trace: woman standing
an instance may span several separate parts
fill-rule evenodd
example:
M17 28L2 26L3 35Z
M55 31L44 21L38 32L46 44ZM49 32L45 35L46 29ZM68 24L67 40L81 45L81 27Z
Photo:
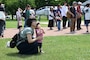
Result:
M22 9L20 8L19 7L16 13L16 18L18 22L17 27L19 30L20 32L22 25L22 16L21 18Z
M87 34L89 32L88 27L89 22L90 24L90 4L87 4L85 8L84 7L85 19L85 23L87 31L86 30Z
M53 8L51 6L49 13L49 20L48 27L50 27L50 30L54 30L51 28L54 27L54 17Z

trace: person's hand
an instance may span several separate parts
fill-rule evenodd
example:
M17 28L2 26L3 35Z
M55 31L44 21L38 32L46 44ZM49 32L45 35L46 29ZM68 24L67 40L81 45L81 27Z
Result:
M72 14L72 17L74 17L74 14Z
M44 37L40 36L36 38L36 40L40 40Z

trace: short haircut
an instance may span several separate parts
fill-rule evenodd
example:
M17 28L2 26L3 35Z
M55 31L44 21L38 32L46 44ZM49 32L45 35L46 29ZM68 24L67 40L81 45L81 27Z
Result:
M58 7L62 5L58 4L57 7L58 5Z
M27 7L30 7L29 3L28 5L27 3Z
M28 19L26 22L27 27L31 27L32 23L33 22L37 20L34 18L32 19Z
M37 23L36 26L36 30L37 28L40 23Z

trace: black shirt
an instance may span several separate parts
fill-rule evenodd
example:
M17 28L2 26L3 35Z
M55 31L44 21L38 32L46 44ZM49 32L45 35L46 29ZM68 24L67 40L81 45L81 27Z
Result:
M75 7L71 7L70 10L74 15L74 17L72 18L76 18L76 11Z

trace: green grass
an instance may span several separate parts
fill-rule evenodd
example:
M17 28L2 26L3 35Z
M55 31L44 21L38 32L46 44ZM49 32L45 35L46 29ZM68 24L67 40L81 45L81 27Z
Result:
M11 39L0 39L1 40L0 43L0 52L1 50L0 55L0 60L90 60L90 35L78 35L76 36L57 36L49 37L45 37L43 41L43 50L46 52L44 54L36 55L31 55L33 56L27 55L29 56L25 55L18 55L17 53L18 51L15 47L14 49L6 48L6 46L5 46L7 41Z
M10 19L6 20L6 28L17 28L17 22L14 18L14 20L8 20ZM41 16L41 21L39 22L47 22L48 21L46 17L47 16ZM42 27L47 27L47 24L41 24ZM24 25L24 20L23 22L23 27Z
M6 28L17 28L17 21L6 21ZM41 24L42 27L47 27L47 24ZM23 22L23 27L24 25L24 20Z

